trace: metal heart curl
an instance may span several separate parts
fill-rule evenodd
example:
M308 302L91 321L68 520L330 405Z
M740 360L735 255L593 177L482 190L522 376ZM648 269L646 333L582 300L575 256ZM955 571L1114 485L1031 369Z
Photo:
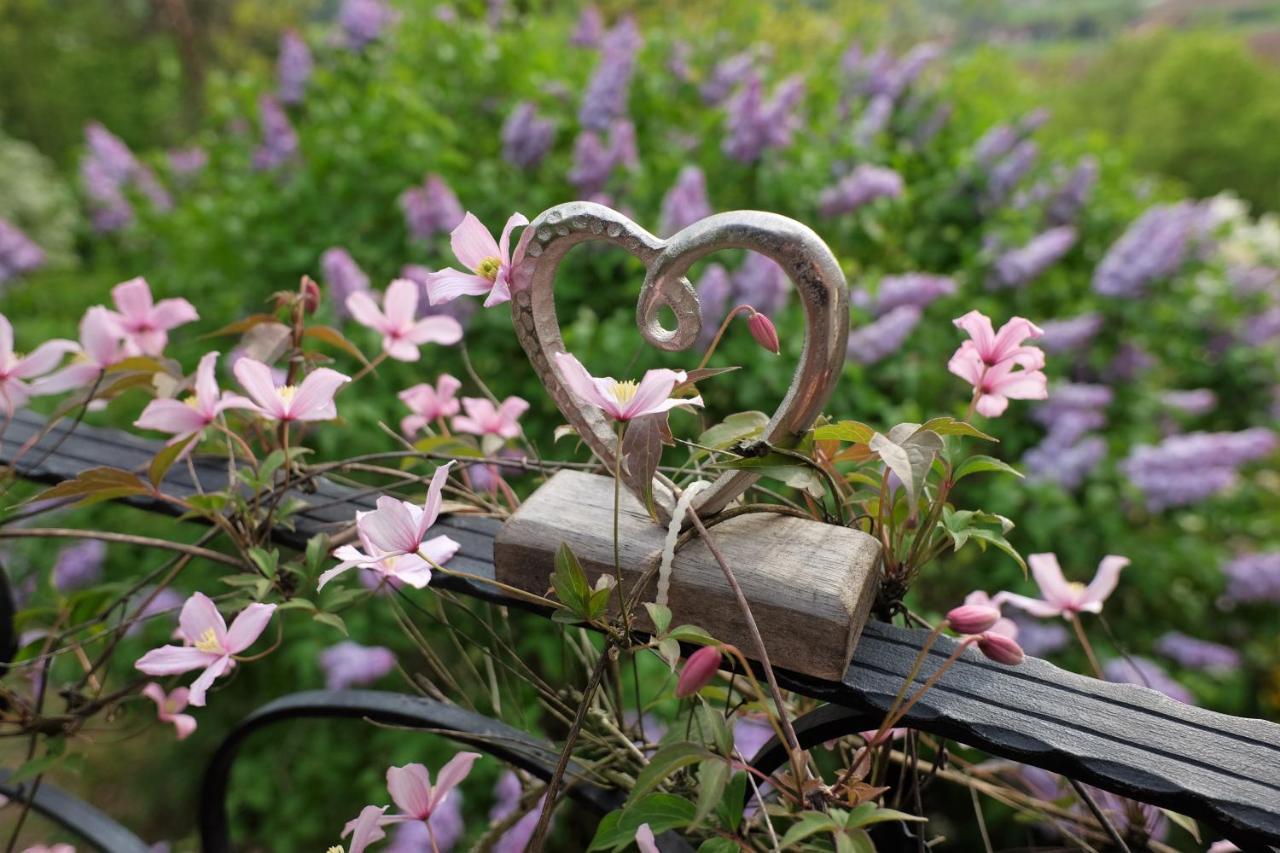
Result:
M763 439L786 447L810 428L831 395L843 367L849 330L847 283L836 259L823 241L807 226L781 215L757 211L736 211L709 216L664 241L609 207L589 202L571 202L548 209L527 225L514 253L511 280L513 320L518 337L540 379L568 421L608 468L614 468L618 442L610 423L598 409L581 404L567 388L552 355L565 349L556 314L553 287L558 266L570 247L585 241L600 240L618 245L640 260L647 270L638 303L637 322L644 340L661 350L686 350L698 340L702 327L699 300L685 274L697 260L722 249L747 249L769 257L780 265L799 291L806 321L802 354L789 389L763 431ZM702 516L714 515L743 493L759 475L741 470L724 472L708 487L699 492L691 506ZM661 517L668 520L680 488L660 474L653 490ZM657 317L663 305L675 312L676 328L665 329Z

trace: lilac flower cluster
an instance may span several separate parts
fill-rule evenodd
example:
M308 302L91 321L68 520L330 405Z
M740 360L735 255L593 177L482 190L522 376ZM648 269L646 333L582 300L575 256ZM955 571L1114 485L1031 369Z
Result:
M916 149L921 150L925 149L949 122L954 110L953 104L947 102L936 105L926 117L918 123L912 132L911 140Z
M601 56L586 89L579 110L579 121L583 128L600 132L609 128L611 124L627 115L628 93L643 40L634 18L626 16L601 38Z
M732 275L720 264L709 264L698 282L697 291L701 308L702 329L699 341L702 346L708 345L731 306L747 304L766 315L775 316L786 304L791 289L787 275L774 261L760 254L749 252L743 263Z
M418 853L429 850L437 850L441 853L449 853L454 850L466 831L465 819L461 809L464 799L462 792L455 789L430 815L427 821L409 820L395 824L388 845L379 849L384 853Z
M1241 663L1240 653L1235 649L1225 645L1198 639L1176 631L1165 633L1156 641L1155 650L1160 654L1173 660L1184 667L1219 673L1230 672L1238 669Z
M100 540L90 539L63 548L58 554L52 570L53 584L61 592L65 593L94 584L101 578L106 554L106 543Z
M870 323L853 330L849 335L845 359L864 365L874 364L898 352L922 318L922 309L914 305L905 304L891 310Z
M397 17L396 13L385 0L343 0L337 19L346 47L353 51L361 51L369 44L380 39L387 27L394 23Z
M687 41L679 40L672 43L666 63L666 67L669 73L680 82L687 83L691 81L693 74L691 66L692 52L692 47Z
M701 327L699 345L705 348L710 343L729 308L729 302L733 292L733 285L727 269L719 263L713 263L706 267L696 287L700 307Z
M880 198L900 199L904 190L903 178L892 169L863 163L834 185L823 190L819 197L819 208L821 215L828 218L852 212Z
M322 651L319 656L319 662L325 674L326 687L330 689L344 689L354 686L370 684L385 676L394 669L396 661L394 653L390 649L379 646L365 646L350 640L340 642Z
M1227 603L1240 603L1257 602L1280 603L1280 549L1262 552L1242 554L1230 560L1222 569L1227 581L1227 585L1224 597Z
M299 142L298 137L281 104L274 96L262 95L259 99L259 112L262 137L262 142L253 154L253 167L259 171L273 171L295 160L299 152Z
M4 219L0 219L0 286L18 277L36 270L43 266L46 260L45 253L19 229Z
M1078 351L1085 348L1103 327L1103 317L1096 313L1086 313L1079 316L1043 322L1042 327L1044 334L1036 343L1047 353L1052 354Z
M1107 296L1126 298L1139 298L1151 283L1175 274L1188 258L1193 234L1201 217L1197 205L1188 201L1174 204L1153 206L1141 215L1110 248L1096 269L1092 285L1095 292Z
M884 46L867 56L857 44L851 45L842 58L842 67L851 85L849 94L865 98L863 109L853 129L853 139L857 145L864 147L889 126L897 101L927 67L941 55L941 49L935 44L923 43L915 46L897 60ZM846 116L851 110L847 95L841 102L841 113ZM934 117L946 120L941 113ZM936 128L927 135L937 132Z
M527 170L536 167L544 158L553 145L557 125L550 119L539 117L535 105L530 101L521 101L504 121L501 133L504 158L519 169Z
M428 240L437 234L451 232L464 218L465 213L456 195L440 175L429 174L421 186L414 186L404 191L398 200L405 218L406 226L412 238L416 240Z
M1262 346L1275 339L1280 338L1280 304L1269 308L1247 319L1240 338L1249 346Z
M875 316L879 317L903 305L910 305L923 309L938 299L952 295L957 291L957 283L953 277L922 273L908 273L900 275L886 276L880 281L874 297L868 300L870 308Z
M756 68L758 59L754 51L748 50L730 56L716 63L705 81L699 86L699 92L706 105L718 105L724 102L735 89L757 75Z
M775 86L771 98L765 99L763 81L759 75L753 72L726 106L726 126L728 133L722 144L724 153L743 164L757 162L767 149L787 147L800 120L796 110L805 93L805 82L798 74L787 78Z
M1061 178L1046 200L1044 208L1044 222L1047 227L1058 227L1074 223L1092 195L1099 176L1099 163L1093 156L1086 156L1081 158L1073 169Z
M1014 621L1017 627L1017 642L1028 656L1043 657L1065 647L1070 642L1070 633L1060 621L1050 622L1037 619L1015 618Z
M598 7L591 3L583 7L576 24L575 30L571 36L570 41L573 46L584 48L594 48L600 45L604 35L605 29L603 16Z
M608 197L601 195L615 169L619 166L635 167L637 160L637 154L634 125L629 120L619 120L613 124L607 143L596 131L586 130L578 134L574 147L574 162L568 178L576 189L580 198L609 202Z
M494 853L522 853L528 846L542 813L545 803L545 795L536 805L517 820L491 848ZM521 783L514 772L507 770L499 777L494 789L495 803L489 813L489 819L492 824L506 820L516 813L520 807L523 794Z
M192 146L187 148L170 150L167 154L170 173L184 182L190 179L200 172L207 166L209 158L207 151L199 146Z
M1162 405L1187 415L1196 416L1206 414L1215 408L1217 404L1217 396L1211 389L1205 388L1168 391L1163 393L1160 398Z
M701 168L695 165L688 165L681 169L675 182L665 195L661 203L660 228L662 235L669 236L686 227L710 215L712 210L708 196L705 176Z
M981 201L983 209L990 211L1002 206L1012 195L1014 191L1035 164L1039 154L1039 145L1031 139L1023 139L1011 151L988 168Z
M1077 237L1076 229L1071 226L1060 226L1048 230L1038 235L1022 247L1006 252L997 258L988 281L988 287L994 289L1020 287L1039 277L1043 272L1062 258L1075 244Z
M1249 265L1231 265L1227 271L1228 279L1231 283L1233 288L1238 294L1247 296L1272 291L1280 285L1280 269L1263 266Z
M1103 673L1106 680L1119 683L1126 683L1149 687L1175 700L1188 704L1195 704L1193 694L1172 677L1158 664L1148 658L1136 656L1111 659L1103 664Z
M142 193L158 211L168 210L172 205L172 200L149 168L137 160L126 144L98 122L90 122L85 129L88 150L80 165L82 184L90 202L92 221L96 230L105 233L122 229L132 222L134 214L132 206L124 194L127 187Z
M1111 792L1089 786L1084 786L1097 806L1122 836L1128 839L1131 845L1135 845L1139 840L1161 842L1167 836L1169 821L1164 812L1156 806L1122 797ZM1076 811L1084 815L1091 815L1087 806L1082 802L1076 805Z
M1051 389L1048 400L1033 407L1031 418L1049 429L1041 443L1027 450L1022 460L1027 469L1028 479L1033 482L1053 482L1068 490L1077 490L1091 472L1106 458L1108 448L1105 438L1090 432L1102 427L1106 421L1104 410L1112 403L1113 393L1106 385L1060 384Z
M326 250L321 257L322 276L329 289L329 301L338 317L344 319L348 316L346 305L347 298L354 293L368 291L370 287L370 279L357 264L346 249L339 247L333 247Z
M1104 375L1105 379L1113 384L1129 381L1135 377L1149 370L1157 364L1156 359L1145 349L1139 345L1131 342L1125 342L1119 349L1105 370Z
M981 169L988 170L1013 151L1027 137L1042 126L1049 118L1048 112L1042 109L1034 111L1013 124L997 125L988 130L975 144L973 151L973 159Z
M301 103L304 97L306 85L313 71L313 59L309 48L301 36L295 30L289 29L283 34L280 41L277 63L277 91L279 101L287 106Z
M1269 456L1279 444L1276 433L1269 429L1258 427L1237 432L1197 432L1169 437L1157 445L1138 445L1120 465L1128 478L1144 495L1147 507L1152 511L1193 504L1226 490L1237 482L1237 469L1245 464Z

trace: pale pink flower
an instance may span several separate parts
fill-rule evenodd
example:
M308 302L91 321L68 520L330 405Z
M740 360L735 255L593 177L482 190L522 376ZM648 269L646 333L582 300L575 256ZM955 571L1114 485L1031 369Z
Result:
M128 357L121 330L108 309L102 306L93 306L86 311L79 324L80 341L76 356L72 363L58 371L33 383L31 389L33 394L53 394L75 388L90 386L98 380L102 373L124 360Z
M529 407L529 403L521 397L510 396L497 406L486 398L462 398L462 405L466 414L455 417L452 422L453 428L458 431L476 435L496 435L504 439L513 439L521 433L518 419Z
M1025 653L1017 641L1004 635L991 632L987 632L977 637L977 645L981 653L990 660L1007 665L1016 665L1021 663L1025 657Z
M419 288L415 282L401 278L391 282L386 291L381 310L369 292L362 291L350 294L346 300L346 309L357 322L382 334L382 349L390 357L400 361L413 362L420 358L419 347L428 343L451 345L461 340L463 332L461 324L452 317L438 314L417 319Z
M283 422L302 421L321 421L334 419L337 415L334 397L340 387L350 381L350 377L328 368L318 368L311 373L297 386L286 385L277 387L272 376L271 369L264 363L247 357L243 357L236 361L233 372L255 404L254 409L267 418Z
M1008 603L1038 617L1061 616L1069 621L1079 613L1100 613L1104 602L1116 587L1121 570L1130 564L1130 560L1122 556L1110 555L1103 558L1093 579L1087 586L1082 583L1066 581L1055 553L1031 554L1028 559L1034 579L1039 587L1042 598L1036 599L1007 592L998 593L993 599L997 606Z
M426 535L437 519L442 505L442 491L451 466L451 462L437 468L430 483L424 505L420 507L388 496L379 497L375 511L357 513L357 535L365 550L347 544L336 549L333 555L341 561L338 566L323 573L319 579L319 588L323 588L329 581L353 567L368 568L388 578L393 578L417 588L423 588L430 582L432 565L441 565L453 557L460 548L460 544L443 534L427 539Z
M6 417L12 417L17 410L23 408L30 397L39 392L36 386L28 381L48 373L58 366L64 355L75 351L79 348L73 341L56 339L45 342L28 355L20 356L14 352L14 339L12 326L4 315L0 313L0 409Z
M450 374L443 374L438 378L435 386L423 382L399 393L398 397L410 410L411 414L401 420L401 429L405 436L412 437L431 422L457 414L460 410L460 403L455 396L462 383Z
M996 333L990 319L976 309L953 321L955 325L969 334L971 339L962 343L961 350L973 350L979 357L983 364L989 367L1011 360L1016 364L1031 370L1042 369L1045 363L1044 352L1039 347L1027 346L1023 342L1028 339L1036 339L1043 336L1043 330L1027 319L1016 316L1010 319Z
M157 717L160 722L174 724L178 740L183 740L196 730L197 722L193 716L181 712L187 707L189 700L189 690L184 687L178 687L167 695L159 684L152 682L146 685L141 692L157 705Z
M209 352L202 357L197 369L194 385L194 394L184 400L170 399L155 399L148 404L134 424L138 428L154 430L171 434L170 445L178 443L200 433L217 419L222 412L231 409L255 408L249 400L232 392L219 390L214 373L219 352Z
M988 417L997 417L1006 410L1009 399L1047 399L1047 379L1042 371L1045 361L1043 351L1037 347L1024 345L1023 341L1040 337L1044 332L1025 318L1013 317L996 333L989 318L975 310L955 320L955 324L972 337L961 344L948 363L948 370L973 385L977 396L976 411Z
M628 421L641 416L665 412L679 406L703 406L701 396L679 398L670 396L675 388L687 380L684 372L665 369L649 369L640 381L628 380L619 381L611 377L594 378L574 355L565 352L555 353L554 359L564 382L580 402L600 408L607 416L619 421Z
M388 790L393 801L401 810L399 814L385 815L386 807L366 806L355 820L350 821L343 830L342 837L353 833L351 853L363 850L365 845L384 837L380 827L403 822L429 820L432 814L444 804L454 790L468 775L475 761L481 757L478 752L459 752L441 768L434 786L426 766L417 763L388 768L386 776Z
M460 224L451 232L451 243L456 259L471 272L464 272L449 268L432 273L426 283L429 300L434 305L448 302L462 295L487 295L484 305L490 307L510 300L510 274L511 270L510 235L514 227L528 225L528 219L520 213L513 213L504 226L499 241L495 241L492 235L474 215L468 211Z
M634 839L639 853L661 853L657 845L653 831L648 823L643 823L637 828Z
M195 669L205 669L190 687L189 704L199 708L205 705L206 691L215 679L229 672L235 665L234 656L244 651L256 641L270 621L276 605L256 603L248 605L234 620L229 629L213 601L198 591L185 602L179 618L179 630L186 645L180 646L167 645L149 652L134 664L137 669L149 675L157 676L176 675Z
M129 355L139 355L160 356L167 344L167 330L198 319L198 313L190 302L182 298L171 298L154 302L148 283L140 276L113 287L112 294L117 310L109 313L126 338L126 348Z

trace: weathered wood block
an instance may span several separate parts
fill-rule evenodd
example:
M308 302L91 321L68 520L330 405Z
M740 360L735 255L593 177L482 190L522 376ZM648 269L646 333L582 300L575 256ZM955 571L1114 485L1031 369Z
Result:
M788 516L760 513L732 518L708 529L745 592L774 666L825 679L840 679L845 673L876 593L880 563L880 545L873 537L856 530ZM577 555L593 584L600 574L614 575L613 536L614 486L612 478L565 469L536 491L500 530L493 546L497 580L536 594L548 593L557 547L566 542ZM705 542L696 537L677 552L672 569L669 602L674 624L695 623L754 659L756 650L734 595ZM622 575L629 591L649 567L659 564L667 528L652 521L637 500L623 488L619 528ZM649 584L642 601L655 600L656 578ZM641 607L640 629L652 628Z

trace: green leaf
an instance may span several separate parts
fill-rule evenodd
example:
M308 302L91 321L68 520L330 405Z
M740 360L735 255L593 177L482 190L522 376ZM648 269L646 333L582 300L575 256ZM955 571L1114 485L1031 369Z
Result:
M1184 830L1198 843L1202 843L1200 831L1197 822L1193 819L1187 816L1165 809L1159 809L1170 821Z
M480 450L471 443L457 436L448 436L440 435L426 437L414 442L412 446L415 451L425 454L435 454L458 458L482 458L483 455Z
M734 742L730 727L724 715L707 703L700 703L695 706L694 715L697 730L704 741L710 746L714 747L721 756L730 756L733 750Z
M685 827L692 821L695 811L695 805L687 799L666 793L655 793L641 799L619 811L610 812L598 825L589 850L619 849L634 842L635 834L640 825L647 823L655 835L673 829Z
M275 577L278 569L279 553L277 549L266 550L260 547L253 547L248 550L248 555L257 567L268 577Z
M931 419L921 426L921 430L929 430L939 435L946 436L954 435L972 437L998 443L998 439L979 430L969 423L950 417L940 417Z
M348 631L344 620L338 615L334 613L324 612L314 614L312 618L316 621L335 628L345 636L348 636Z
M743 813L742 805L745 801L748 784L747 773L739 772L733 775L726 788L725 795L717 808L717 812L722 824L736 832L741 824Z
M588 618L591 590L584 571L578 559L567 543L561 543L556 552L554 560L553 587L558 598L566 608L580 619Z
M697 440L697 444L715 449L724 449L743 440L759 436L770 419L767 414L757 411L747 411L729 415L720 423L703 432Z
M40 501L71 497L81 498L75 506L85 506L102 501L152 493L152 489L134 474L118 469L104 466L90 469L81 473L74 479L64 481L34 496L30 501Z
M627 799L628 808L678 770L706 759L716 757L702 744L685 741L681 741L665 746L652 756L648 764L637 775L635 783Z
M861 422L850 420L845 420L837 423L819 427L814 430L814 438L819 441L828 440L836 440L847 443L860 444L867 444L875 433L873 428Z
M718 759L709 759L699 764L698 775L698 794L697 807L691 825L696 826L708 817L721 801L731 772L731 767L726 761Z
M306 544L305 561L309 574L316 575L322 563L326 560L330 547L329 536L325 533L318 533L310 538Z
M673 638L667 637L660 641L657 646L657 653L667 664L670 669L674 672L680 657L680 649L679 642Z
M312 338L341 350L355 357L364 365L370 364L363 353L337 330L325 325L313 325L307 327L303 333L304 337Z
M951 538L954 550L958 551L971 539L977 541L981 549L985 550L988 544L993 545L1013 558L1026 574L1027 570L1026 563L1017 551L1007 540L1004 534L1013 528L1013 523L1003 516L984 512L963 510L955 512L945 507L940 524ZM999 530L994 530L982 524L999 526Z
M730 839L722 837L716 837L705 840L697 849L699 853L737 853L741 849L737 843Z
M799 819L791 825L781 840L781 847L785 849L820 832L836 832L838 828L837 824L825 813L817 812L804 812L799 815Z
M197 436L193 435L184 440L164 446L153 459L148 471L148 477L153 486L158 489L165 475L179 457L193 442Z
M849 829L862 827L884 822L902 821L925 822L926 818L897 810L879 807L872 803L863 803L853 810L844 821L844 826Z
M875 845L866 831L861 829L856 829L840 833L835 836L837 853L876 853Z
M613 596L613 586L604 586L592 591L588 600L587 616L589 621L594 621L603 618L607 612L610 601Z
M16 784L33 778L46 772L60 764L66 756L62 752L54 753L52 744L55 740L60 741L60 739L54 739L50 741L51 746L48 754L25 762L8 775L5 781L9 784Z
M672 613L669 607L650 602L646 602L645 607L654 626L655 633L660 636L665 634L670 625L672 617Z
M310 611L316 611L316 605L308 599L298 597L285 601L278 605L277 610L282 611L298 609Z
M667 636L672 639L683 642L689 642L704 645L710 645L716 643L715 638L698 626L686 624L678 626L670 631Z
M994 472L1007 473L1022 478L1024 475L1008 464L992 457L983 455L977 455L968 458L957 467L953 475L953 482L958 482L968 475L983 472Z

